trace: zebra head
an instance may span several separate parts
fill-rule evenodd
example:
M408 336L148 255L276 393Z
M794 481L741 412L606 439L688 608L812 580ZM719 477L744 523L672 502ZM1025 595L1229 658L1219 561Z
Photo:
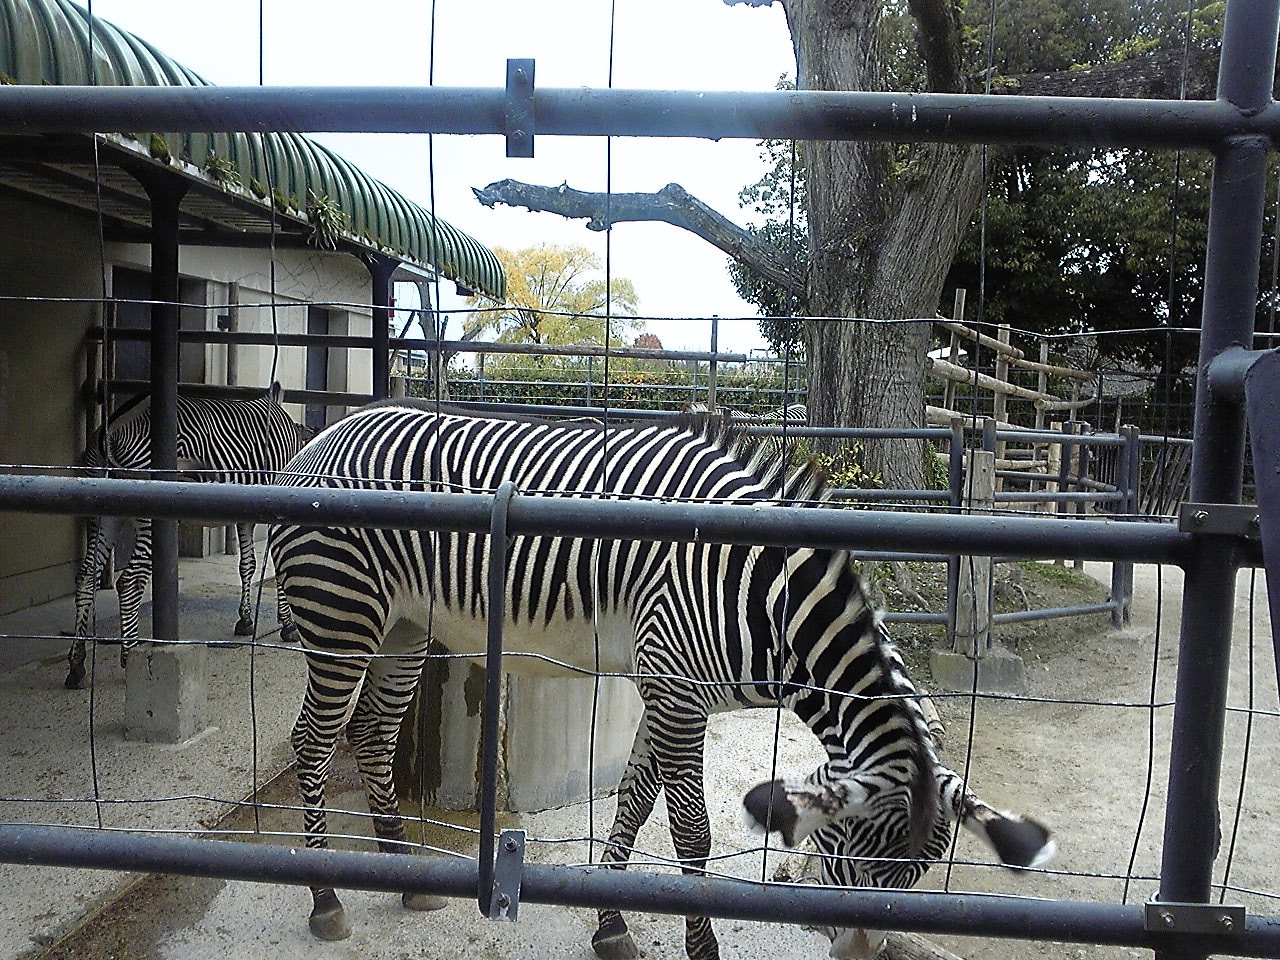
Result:
M959 776L943 766L935 766L936 804L930 804L935 814L930 832L918 850L911 823L911 805L906 786L878 784L862 775L841 775L827 763L803 781L776 780L756 785L744 798L744 818L752 830L776 832L788 847L805 849L804 855L786 862L775 874L775 879L786 882L819 882L826 885L905 889L913 886L950 847L953 826L957 821L990 848L1002 864L1014 868L1036 868L1050 861L1057 848L1046 827L1020 814L996 811L967 789ZM830 956L844 960L862 960L879 952L887 937L884 931L850 928L816 927L832 941Z

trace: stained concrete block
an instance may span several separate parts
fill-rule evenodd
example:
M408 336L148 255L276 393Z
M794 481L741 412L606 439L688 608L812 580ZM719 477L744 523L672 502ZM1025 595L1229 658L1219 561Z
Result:
M592 678L504 676L500 733L498 805L501 810L532 812L610 794L616 789L628 758L642 707L633 683L620 678L601 678L596 717L594 752L591 747L592 711L596 684ZM413 712L425 706L420 698L402 727L397 759L397 785L403 798L417 797L425 786L426 803L445 809L476 810L481 778L480 734L484 671L473 664L445 660L432 662L424 718Z
M987 651L977 659L977 691L985 693L1022 693L1025 689L1025 674L1023 660L1018 656L998 647ZM965 692L974 690L974 659L964 654L935 649L931 651L930 664L935 686L942 690Z
M633 683L619 678L601 678L597 697L595 680L588 678L551 678L512 676L508 681L506 738L507 808L514 811L543 810L589 799L593 786L596 797L613 791L618 786L628 758L643 705ZM594 750L591 743L593 703L596 711Z
M143 643L130 652L126 670L124 722L126 739L160 743L180 743L203 731L207 727L208 708L207 649L202 645L174 645Z

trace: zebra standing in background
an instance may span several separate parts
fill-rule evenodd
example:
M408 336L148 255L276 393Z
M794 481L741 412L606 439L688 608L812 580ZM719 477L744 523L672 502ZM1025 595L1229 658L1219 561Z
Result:
M940 765L901 660L887 641L845 552L730 545L518 536L510 543L505 631L506 669L531 674L594 669L633 676L644 704L603 861L624 868L638 831L665 789L673 843L686 872L702 872L710 852L710 832L703 788L704 737L709 713L746 707L787 706L808 724L826 749L828 762L805 782L763 784L747 795L747 811L794 843L815 832L856 859L861 882L900 887L914 882L945 849L951 823L957 819L989 841L1004 862L1026 866L1045 858L1052 849L1047 830L1031 821L997 813L970 794L956 775ZM482 535L276 525L269 539L278 579L307 655L310 675L293 735L309 847L326 847L325 779L344 722L364 781L379 847L390 852L406 848L390 767L401 718L421 677L429 634L457 655L485 652L488 552ZM319 434L276 480L291 486L481 492L511 480L522 491L555 495L695 499L766 505L779 497L820 498L822 481L810 466L788 475L773 457L752 455L750 445L719 418L690 417L614 427L444 414L422 402L388 401L363 408ZM316 888L309 928L320 939L342 939L351 931L334 890ZM592 944L601 958L636 957L636 947L619 912L604 909ZM708 918L687 919L686 950L692 960L713 960L719 948ZM405 895L407 907L426 909L442 905L441 898Z
M201 480L266 485L302 446L305 433L280 406L281 386L275 382L263 396L249 401L177 397L177 468ZM119 598L122 666L138 636L138 617L143 595L151 575L151 526L149 518L96 518L90 521L88 548L78 571L75 592L76 611L75 638L68 655L69 672L64 685L69 689L79 688L85 676L86 637L91 636L95 594L104 562L133 525L134 541L130 559L115 583ZM136 471L151 476L150 413L145 404L150 394L142 394L125 403L106 429L99 429L87 447L81 465L98 474L108 471ZM241 590L236 636L251 636L254 627L251 588L256 566L252 539L254 523L236 524Z

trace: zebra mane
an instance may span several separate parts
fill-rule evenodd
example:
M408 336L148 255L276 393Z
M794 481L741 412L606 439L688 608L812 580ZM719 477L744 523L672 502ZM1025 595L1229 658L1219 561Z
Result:
M793 463L793 449L779 436L746 433L746 428L763 420L735 413L722 414L692 407L673 417L672 425L707 441L736 460L746 472L757 478L767 497L783 501L822 503L830 501L827 486L829 475L814 456L806 457L798 463Z

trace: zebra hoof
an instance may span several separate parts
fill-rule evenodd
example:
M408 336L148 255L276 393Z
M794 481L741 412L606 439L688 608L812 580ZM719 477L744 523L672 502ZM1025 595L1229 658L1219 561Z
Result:
M439 910L447 906L449 902L447 898L424 892L404 892L402 896L402 905L409 910L423 912Z
M299 629L293 623L280 628L280 640L284 643L301 643L301 637Z
M323 891L315 895L315 904L308 921L311 934L321 940L336 941L345 939L351 935L352 929L345 915L344 909L333 891Z
M252 621L246 618L242 618L235 624L234 633L237 636L252 636L254 631L254 625Z
M639 951L627 928L625 921L620 917L615 917L602 923L592 938L592 947L597 957L603 960L638 960Z
M69 668L69 672L64 682L64 687L70 690L81 689L86 673L83 665L77 665Z

